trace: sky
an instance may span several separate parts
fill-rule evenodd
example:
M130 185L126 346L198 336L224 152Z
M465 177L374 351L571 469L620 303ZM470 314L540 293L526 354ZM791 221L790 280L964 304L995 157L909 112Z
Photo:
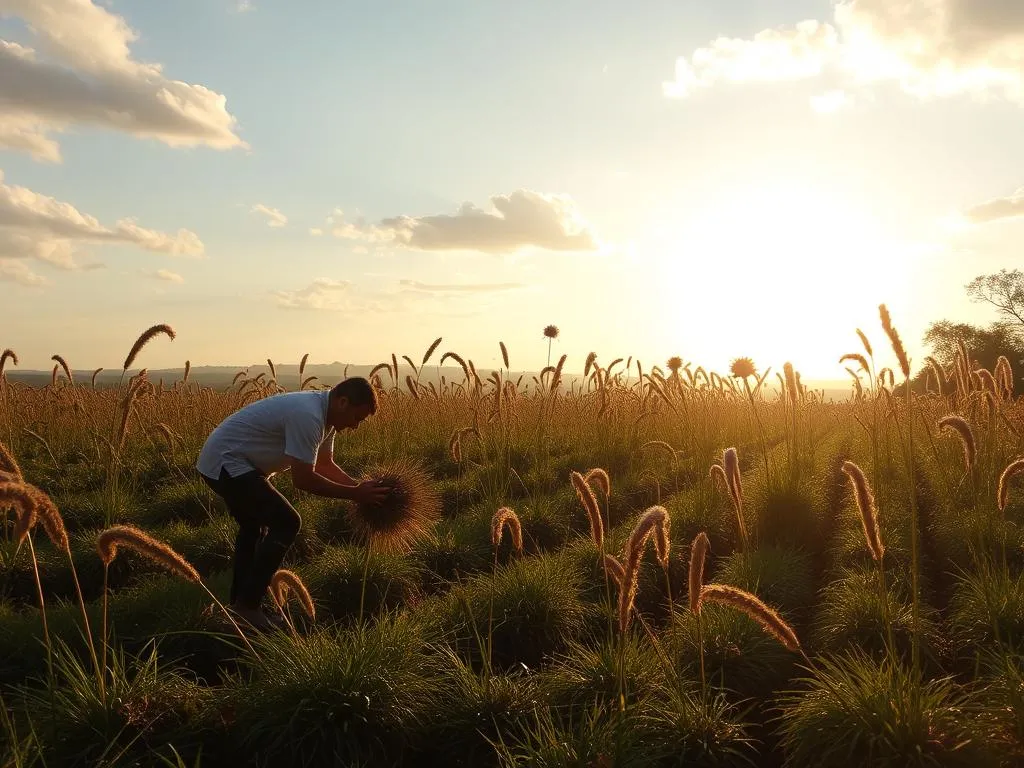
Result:
M987 323L996 316L963 290L973 277L1019 266L1024 215L1024 4L1017 0L724 0L714 3L691 0L527 0L511 5L479 0L292 0L179 0L169 3L111 0L0 0L0 348L12 348L25 368L48 369L56 353L77 369L119 368L137 334L154 324L169 323L178 335L154 340L139 359L147 368L299 361L371 364L405 353L417 361L434 339L484 368L500 365L499 340L508 345L512 369L536 369L548 363L544 326L560 328L551 356L568 355L566 369L578 373L592 350L603 364L627 355L662 367L670 355L723 373L735 357L750 356L761 371L790 361L806 380L846 378L839 356L860 351L857 327L872 339L879 365L895 365L879 323L878 304L885 303L917 369L928 352L921 339L931 321Z

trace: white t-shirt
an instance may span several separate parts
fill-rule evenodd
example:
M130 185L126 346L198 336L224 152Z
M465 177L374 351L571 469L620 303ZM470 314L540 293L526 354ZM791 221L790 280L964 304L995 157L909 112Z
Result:
M289 467L290 457L314 465L321 446L333 453L335 430L326 424L329 396L328 390L281 393L249 404L226 418L208 437L200 453L196 466L199 472L212 479L218 479L223 467L232 478L255 469L268 476Z

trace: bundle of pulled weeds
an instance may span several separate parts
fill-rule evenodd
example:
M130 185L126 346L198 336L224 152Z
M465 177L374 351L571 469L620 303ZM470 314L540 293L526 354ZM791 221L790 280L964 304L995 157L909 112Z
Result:
M442 511L441 497L428 473L419 461L411 458L398 458L380 462L367 467L360 480L375 480L391 489L382 502L374 505L355 503L348 505L346 517L357 538L379 551L407 551L419 540L429 535L441 517Z

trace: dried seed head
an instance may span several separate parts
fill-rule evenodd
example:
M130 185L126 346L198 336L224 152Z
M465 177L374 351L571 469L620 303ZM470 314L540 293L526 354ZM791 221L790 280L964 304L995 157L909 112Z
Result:
M496 548L500 546L504 531L508 527L514 548L518 553L523 551L523 542L521 522L515 512L510 507L500 507L492 517L491 532L491 541L492 547Z
M884 546L881 539L875 500L862 469L856 463L846 460L842 466L842 470L849 478L853 487L858 509L861 519L867 548L875 561L880 561L884 554Z
M603 561L605 570L612 578L621 590L625 577L625 571L621 562L611 554L605 553Z
M96 543L98 553L105 566L109 566L116 556L119 548L124 547L135 551L144 557L189 581L200 582L200 577L194 567L182 556L165 543L158 540L134 526L118 525L102 531L97 538Z
M891 318L885 304L880 304L878 308L883 329L889 338L894 352L900 364L901 371L906 379L909 379L910 373L910 364L905 349L898 333L892 324Z
M699 615L700 609L700 599L703 583L706 558L710 548L710 542L705 532L700 532L694 539L691 545L691 554L689 568L689 604L691 612Z
M597 467L589 470L583 478L592 488L596 486L607 499L610 495L610 479L608 474L603 468Z
M0 442L0 470L9 474L21 480L23 476L20 468L12 452L6 446L3 442Z
M997 493L997 505L1000 512L1004 512L1008 503L1009 489L1009 483L1012 478L1020 474L1024 474L1024 458L1018 458L1005 467L999 478Z
M571 470L570 475L571 483L588 516L592 540L599 549L603 546L604 536L604 526L597 500L590 486L579 472Z
M620 631L626 631L630 622L638 584L640 563L646 543L661 522L667 523L668 513L664 507L656 505L645 510L632 530L625 547L624 556L624 588L620 590L618 611Z
M974 436L971 428L968 422L963 418L957 415L948 415L939 420L938 424L940 431L947 428L952 430L957 433L961 441L962 445L966 469L969 473L974 466L976 457L976 445Z
M123 369L125 372L129 369L136 358L146 344L158 335L162 334L167 335L172 341L176 336L175 332L169 325L163 324L151 326L137 338L124 362Z
M795 652L800 650L800 643L795 632L776 611L766 605L755 595L733 586L718 584L708 584L701 589L701 602L708 600L727 605L741 611L760 624L765 631L773 636L787 649Z
M289 594L295 595L303 610L310 619L315 619L315 606L312 598L302 579L291 570L279 569L272 576L269 588L272 596L279 607L284 607Z

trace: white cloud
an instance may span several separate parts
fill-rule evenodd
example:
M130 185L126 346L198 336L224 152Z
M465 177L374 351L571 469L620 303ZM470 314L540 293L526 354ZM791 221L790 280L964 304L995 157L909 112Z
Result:
M95 218L79 211L72 205L38 193L23 187L6 184L0 171L0 263L6 279L33 285L41 284L42 280L33 280L31 270L22 262L32 259L63 270L87 270L103 267L96 262L80 263L77 257L82 254L82 247L91 244L115 244L132 245L158 253L197 257L203 255L204 245L195 233L182 229L174 235L141 227L131 219L121 219L112 227L104 226Z
M484 210L468 202L463 204L455 214L443 214L414 217L406 215L383 219L377 224L371 224L362 219L347 222L341 209L336 209L328 219L333 236L341 238L429 251L467 250L494 253L512 252L528 246L555 251L594 251L600 248L600 242L588 223L583 219L570 197L520 189L508 195L491 196L491 210Z
M1024 4L1016 0L845 0L836 4L831 22L805 20L793 27L762 30L750 39L721 38L677 61L675 80L662 86L669 97L690 97L697 89L725 82L775 82L827 77L850 89L888 82L899 85L906 93L922 99L967 94L998 95L1024 103Z
M61 160L59 146L52 136L75 124L88 124L161 141L171 146L204 145L221 149L247 146L236 133L236 120L226 109L226 97L201 85L166 78L160 65L133 60L129 45L138 38L123 18L87 0L0 0L0 17L19 17L34 36L38 50L0 39L0 147L27 152L38 159L53 162Z
M156 279L177 284L181 284L184 283L184 278L179 274L162 268L155 271L153 275Z
M251 208L251 212L262 214L266 219L268 227L279 228L285 226L288 220L287 216L277 209L261 204L256 204Z
M22 261L0 257L0 282L13 282L28 286L40 286L47 282L45 278L35 273Z
M811 98L811 105L813 110L820 114L830 114L838 111L849 104L851 100L846 92L842 90L830 90Z
M1024 217L1024 187L1006 197L992 199L968 208L963 214L963 218L970 224L984 224L1008 218Z
M323 236L323 228L309 228L309 234L312 236Z
M289 309L339 310L347 306L343 303L344 295L352 285L347 281L341 281L321 277L314 280L310 285L298 290L279 290L274 292L278 308Z

